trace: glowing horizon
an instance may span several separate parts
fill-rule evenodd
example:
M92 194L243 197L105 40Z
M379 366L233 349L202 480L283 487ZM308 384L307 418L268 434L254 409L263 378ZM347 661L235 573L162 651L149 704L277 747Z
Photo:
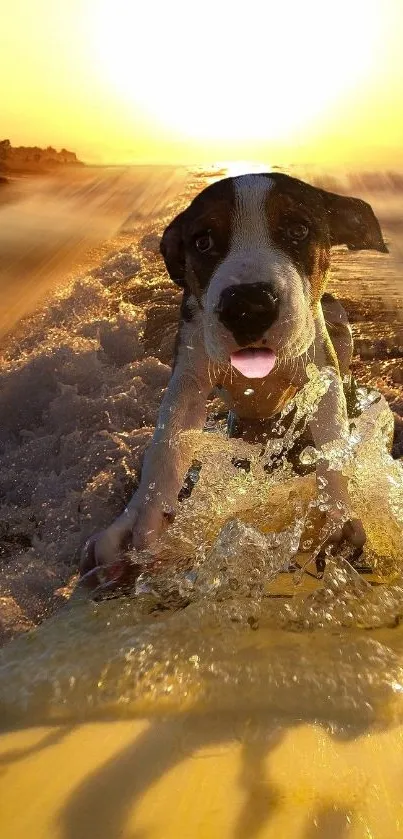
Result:
M7 15L7 25L0 34L0 63L7 82L2 92L1 139L8 137L13 145L65 146L89 163L195 163L201 161L260 161L332 164L363 162L403 164L402 62L403 4L396 0L340 0L334 10L320 0L309 0L264 7L256 0L250 0L246 10L236 13L232 4L206 0L202 12L189 14L189 5L182 0L158 1L138 9L124 0L72 0L61 14L49 0L37 0L34 11L28 0L15 0Z

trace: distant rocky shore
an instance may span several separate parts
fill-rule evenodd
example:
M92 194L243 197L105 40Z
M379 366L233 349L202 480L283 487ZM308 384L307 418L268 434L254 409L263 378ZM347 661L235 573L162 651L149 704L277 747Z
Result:
M0 183L4 183L8 176L27 174L45 174L49 172L53 172L60 167L69 166L85 166L77 157L76 154L63 148L59 151L50 146L45 149L35 146L23 146L13 147L8 139L0 140Z

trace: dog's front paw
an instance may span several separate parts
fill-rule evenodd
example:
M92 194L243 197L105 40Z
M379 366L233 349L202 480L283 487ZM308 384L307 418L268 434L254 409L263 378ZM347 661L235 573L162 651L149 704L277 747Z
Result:
M167 525L173 521L175 515L171 506L165 503L160 505L147 504L134 508L129 508L105 530L95 534L87 541L82 554L80 565L80 575L91 588L101 585L111 588L116 586L129 585L133 583L138 573L138 568L130 555L132 549L143 550L151 546L164 531Z
M326 564L326 557L330 554L334 556L347 549L349 561L353 563L357 561L362 554L366 539L365 531L361 521L355 517L347 520L343 520L338 513L334 513L328 512L327 519L327 526L328 534L323 543L316 559L316 565L319 572L323 572Z
M132 529L129 523L125 523L118 519L106 529L91 536L83 547L79 568L81 578L91 589L106 583L111 586L120 584L129 572L130 564L127 553L131 546Z
M339 509L336 507L328 509L326 515L326 530L328 534L325 544L330 545L340 546L341 544L348 545L352 548L362 549L366 540L365 530L360 519L356 518L350 518L346 519L346 509L343 515Z

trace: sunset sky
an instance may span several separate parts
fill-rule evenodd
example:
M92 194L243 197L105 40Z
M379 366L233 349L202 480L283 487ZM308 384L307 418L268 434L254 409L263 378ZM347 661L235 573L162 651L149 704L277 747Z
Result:
M185 0L69 0L68 4L50 0L13 0L1 25L0 38L1 91L0 138L9 138L13 145L28 144L63 146L75 151L81 159L92 162L186 162L245 159L275 163L288 162L403 164L403 0L248 0L239 5L229 0L205 0L201 5Z

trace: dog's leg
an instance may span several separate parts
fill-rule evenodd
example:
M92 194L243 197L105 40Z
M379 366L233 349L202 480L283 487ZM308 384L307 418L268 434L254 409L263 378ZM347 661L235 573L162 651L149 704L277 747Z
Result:
M341 303L331 294L325 293L321 299L321 304L327 331L329 335L336 353L341 377L348 376L353 355L353 339L347 313Z
M191 321L182 320L179 328L176 355L173 372L161 405L158 420L152 440L145 454L139 487L123 512L107 529L91 539L86 548L81 568L83 573L94 565L115 568L115 576L120 572L119 557L124 549L132 546L138 549L148 546L160 535L166 525L174 516L179 493L192 451L188 441L181 436L182 431L202 429L205 419L207 398L213 386L208 376L208 360L205 352L202 331L196 314Z
M330 294L325 293L321 299L321 303L327 330L329 335L337 357L340 373L343 383L344 392L346 397L348 414L350 418L357 415L358 406L357 403L357 386L351 371L351 363L353 358L354 346L352 333L347 314L340 302Z
M310 422L310 428L316 448L320 449L322 446L346 439L349 432L349 426L346 403L337 357L328 333L321 309L317 321L317 331L314 352L314 359L318 368L328 368L330 383L327 392L322 396L315 414ZM359 520L346 515L346 511L351 511L351 504L348 491L348 480L340 470L330 469L328 459L322 458L317 464L316 471L319 491L324 491L328 497L328 516L331 526L330 542L338 542L345 540L358 549L362 548L365 542L365 534L362 524Z

